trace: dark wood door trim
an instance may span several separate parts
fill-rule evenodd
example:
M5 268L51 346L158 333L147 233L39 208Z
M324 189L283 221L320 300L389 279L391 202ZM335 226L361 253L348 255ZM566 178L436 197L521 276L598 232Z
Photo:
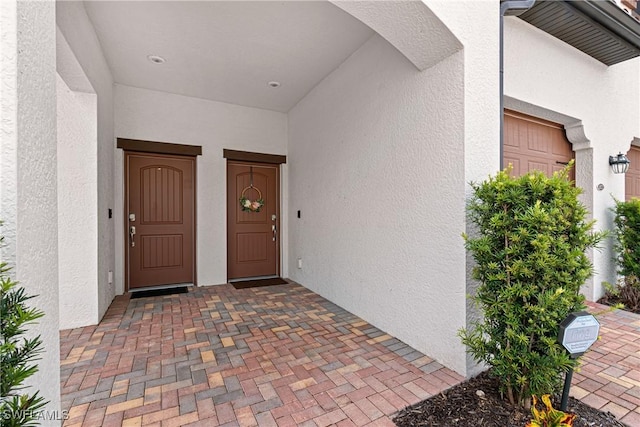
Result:
M251 152L240 151L227 149L223 149L223 157L228 160L232 160L244 162L253 162L273 164L281 164L286 163L286 155L281 155L267 154Z
M202 147L200 146L180 144L160 142L148 141L131 139L117 138L117 148L124 149L122 150L159 154L182 155L193 156L202 155Z
M124 201L123 205L124 229L124 268L125 272L124 276L124 292L130 291L129 282L129 222L128 218L129 182L129 156L139 154L139 152L126 150L124 152ZM194 156L187 156L193 158L193 211L192 216L193 220L192 253L193 285L197 286L197 203L197 197L198 193L197 184L197 163ZM176 156L169 154L163 153L143 152L144 153L170 158ZM178 144L169 144L173 146Z

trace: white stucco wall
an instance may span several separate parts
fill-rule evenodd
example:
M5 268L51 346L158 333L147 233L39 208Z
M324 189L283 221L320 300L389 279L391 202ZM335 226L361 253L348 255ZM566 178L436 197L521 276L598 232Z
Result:
M226 234L226 161L223 157L223 149L227 149L283 155L287 155L287 115L281 113L130 87L115 85L115 99L116 137L161 142L177 143L202 146L203 154L197 158L197 280L199 285L215 285L225 283L227 279ZM118 266L116 274L119 294L124 288L124 232L123 211L124 185L124 171L123 150L116 150L116 182L117 254ZM283 251L283 274L286 278L287 230L284 226L281 231ZM283 165L281 176L282 188L287 188L287 166ZM286 212L286 193L282 192L283 207L282 212ZM283 214L281 224L286 224L286 218Z
M58 304L58 276L56 158L55 10L53 2L0 1L0 218L5 222L0 232L5 238L5 245L0 250L1 258L13 268L10 274L17 279L29 295L39 296L29 301L29 306L38 308L46 314L37 324L28 327L29 336L41 335L44 351L38 363L39 371L25 382L34 387L25 390L31 394L37 389L48 402L43 426L61 425L60 398Z
M290 277L459 372L465 372L465 353L455 332L465 325L465 255L460 234L464 229L464 163L459 160L463 149L463 53L456 53L422 73L380 36L375 35L295 106L289 113ZM302 258L302 269L297 268L297 258Z
M614 175L608 164L608 157L628 150L632 140L640 134L640 79L640 59L634 59L609 67L561 41L516 18L505 18L505 96L528 103L546 110L575 118L582 122L584 134L588 142L577 148L588 150L588 155L577 155L576 175L593 188L585 188L586 204L591 207L597 229L610 229L612 225L612 213L609 209L614 205L613 197L624 200L624 175ZM582 289L589 300L597 300L603 294L602 281L615 281L615 265L611 260L613 256L610 239L601 250L592 252L596 275ZM595 188L601 183L605 190L599 191Z
M58 192L58 230L60 305L60 329L66 329L97 324L99 320L97 277L98 254L97 167L97 129L96 94L71 91L59 75L56 82L57 94L57 121L58 159L57 172L58 188L62 190Z
M115 296L115 283L108 283L109 271L115 271L114 219L108 219L108 208L114 208L114 154L113 79L94 30L84 8L83 3L78 1L58 1L56 5L56 21L61 33L68 43L84 74L97 97L97 142L96 146L97 166L97 205L95 209L97 221L97 248L97 273L91 286L96 289L98 300L96 318L101 319ZM67 80L65 73L60 74L72 91L85 91L86 87L76 87L71 80Z

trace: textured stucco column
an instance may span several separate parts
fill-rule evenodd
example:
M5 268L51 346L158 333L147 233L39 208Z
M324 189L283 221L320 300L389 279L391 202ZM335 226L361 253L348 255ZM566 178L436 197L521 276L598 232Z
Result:
M464 195L466 199L471 197L472 189L468 182L479 182L487 179L489 175L495 175L500 166L500 155L499 136L500 132L499 77L499 2L475 2L432 0L423 0L462 43L464 54L464 120L461 124L464 130L464 153L451 153L464 160L465 184ZM477 306L462 294L454 309L465 310L466 328L481 317ZM466 274L466 294L474 294L479 283L472 279L472 270L476 263L467 251L465 260ZM482 365L476 364L472 357L467 354L466 361L466 375L471 376L483 369ZM466 222L464 231L472 236L475 232L473 224ZM463 239L459 238L458 245L463 246Z
M4 223L1 232L5 237L5 246L1 251L1 258L13 267L12 274L31 295L40 295L29 303L44 311L46 316L36 325L29 328L29 334L41 336L45 351L39 363L39 372L28 380L28 384L33 385L29 392L37 390L50 402L46 408L49 415L60 417L60 398L58 311L57 191L56 180L55 2L51 1L42 2L3 0L0 4L0 216ZM60 425L60 420L43 420L42 425Z

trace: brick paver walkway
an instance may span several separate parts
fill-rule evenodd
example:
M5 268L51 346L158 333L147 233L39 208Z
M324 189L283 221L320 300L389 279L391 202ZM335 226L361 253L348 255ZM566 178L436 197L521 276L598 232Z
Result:
M217 426L361 426L365 425L392 426L391 416L406 406L415 403L462 381L460 376L332 303L296 284L239 290L229 285L195 288L187 294L130 300L127 296L117 297L102 322L97 326L61 331L61 371L63 408L71 411L65 426ZM601 326L601 338L584 357L582 367L574 374L571 395L596 408L611 412L631 427L640 427L640 315L618 310L598 315ZM589 302L590 312L604 312L608 307Z
M394 426L389 417L406 406L417 402L460 382L460 376L350 313L297 284L238 290L229 285L194 288L187 294L129 300L127 296L117 297L102 322L97 326L61 331L61 368L63 408L71 411L65 426L137 426L141 425L170 426L296 426Z
M591 313L603 313L596 316L601 323L600 338L585 355L580 370L574 373L570 395L593 407L610 412L623 422L631 427L640 427L640 315L620 310L606 312L609 307L594 303L588 303Z

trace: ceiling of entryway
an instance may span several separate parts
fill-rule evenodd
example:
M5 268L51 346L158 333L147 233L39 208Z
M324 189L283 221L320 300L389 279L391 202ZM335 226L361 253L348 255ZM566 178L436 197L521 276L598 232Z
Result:
M285 112L289 110L317 84L374 34L370 28L327 1L85 1L85 7L95 29L116 83L189 96ZM154 55L162 57L166 62L158 65L147 58ZM280 82L279 88L270 87L269 82Z

